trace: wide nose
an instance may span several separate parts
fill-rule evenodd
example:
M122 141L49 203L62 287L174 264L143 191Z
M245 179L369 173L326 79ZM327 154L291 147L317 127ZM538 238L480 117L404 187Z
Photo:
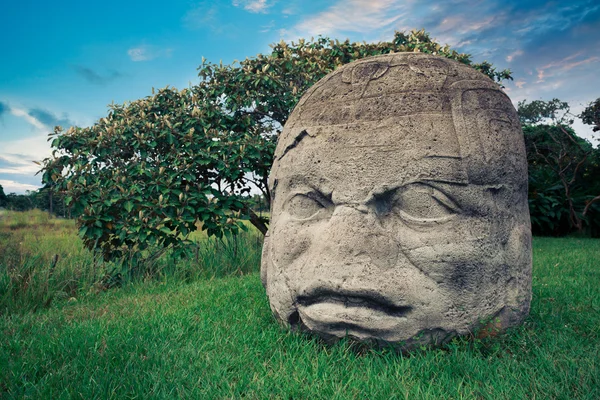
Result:
M334 258L323 262L333 262L339 265L372 265L384 270L392 268L397 264L400 247L385 230L378 221L375 213L364 205L339 205L335 210L321 239L322 253L323 258Z

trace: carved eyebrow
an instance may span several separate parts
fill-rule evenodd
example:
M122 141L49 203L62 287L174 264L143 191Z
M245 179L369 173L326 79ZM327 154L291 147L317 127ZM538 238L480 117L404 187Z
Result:
M325 185L327 185L329 180L322 178L314 180L309 177L300 175L293 175L280 178L275 178L274 182L274 186L282 187L280 186L284 184L287 190L297 190L302 188L316 191L322 194L327 197L330 197L333 191L333 188L326 188Z
M440 186L438 185L440 184L444 185L459 186L467 186L470 184L467 180L459 179L454 180L450 179L425 179L421 180L418 180L414 182L409 182L412 183L420 183L434 187Z
M307 130L303 129L297 134L292 143L287 146L284 150L282 154L277 158L278 161L282 159L288 152L298 146L299 143L307 136L311 136Z
M443 192L445 186L468 186L468 182L450 180L432 179L417 179L406 182L388 185L372 190L367 196L366 202L372 201L376 197L380 196L384 196L408 186L416 184L419 184L432 187Z
M331 194L324 193L318 189L310 187L310 191L295 191L290 194L287 199L283 200L286 202L290 200L296 196L301 195L309 198L319 203L322 207L327 207L333 204L333 202L331 198Z

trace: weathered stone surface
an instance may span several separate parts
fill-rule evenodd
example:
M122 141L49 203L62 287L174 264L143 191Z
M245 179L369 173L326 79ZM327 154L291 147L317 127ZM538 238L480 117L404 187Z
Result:
M488 77L458 62L431 55L404 53L367 58L341 67L318 82L298 103L280 137L269 182L273 198L271 225L264 244L261 274L274 314L279 320L329 339L350 336L359 340L391 343L406 349L420 343L441 343L454 336L470 333L482 324L503 329L521 323L529 311L531 295L531 234L527 198L527 164L523 138L517 114L508 97Z

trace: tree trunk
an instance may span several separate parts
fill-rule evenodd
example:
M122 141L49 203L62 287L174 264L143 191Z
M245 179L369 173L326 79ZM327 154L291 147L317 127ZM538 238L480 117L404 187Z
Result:
M248 208L247 207L244 211L249 215L251 224L257 228L263 235L266 235L268 228L267 226L256 213L252 210Z

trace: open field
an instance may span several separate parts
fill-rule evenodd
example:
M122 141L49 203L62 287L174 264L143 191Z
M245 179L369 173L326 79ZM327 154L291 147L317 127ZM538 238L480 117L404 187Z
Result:
M52 253L63 250L51 279L75 279L81 274L75 295L57 296L59 286L53 286L55 301L35 307L40 298L28 298L27 308L14 303L19 295L11 294L0 317L0 398L307 398L339 399L352 398L387 399L391 398L520 399L600 399L600 240L534 238L533 308L525 324L500 337L480 340L464 338L455 340L443 349L419 351L407 357L387 350L367 350L345 342L332 346L280 328L272 317L257 273L258 259L253 255L255 238L250 238L236 256L248 263L244 270L224 265L210 273L200 273L208 253L146 279L131 280L118 289L94 290L93 268L83 264L94 261L79 246L69 221L54 221L57 238L50 240L49 227L36 239L29 238L27 221L20 228L10 229L6 219L0 225L0 247L17 246L5 242L7 235L24 234L21 248L33 251L20 258L37 256L36 261L22 261L39 274L40 286L52 263ZM30 248L33 242L52 249L47 256ZM0 261L0 282L7 282L7 261ZM224 263L236 260L213 254ZM227 253L232 246L227 245L216 252Z

